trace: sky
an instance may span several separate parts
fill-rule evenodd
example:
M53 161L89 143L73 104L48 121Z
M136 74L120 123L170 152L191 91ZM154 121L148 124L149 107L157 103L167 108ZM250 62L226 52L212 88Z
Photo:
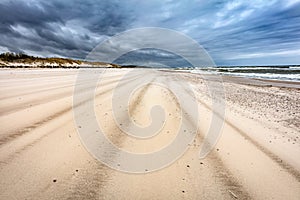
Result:
M178 31L185 34L198 42L209 54L217 65L279 65L300 64L300 0L192 0L184 0L178 1L174 0L151 0L147 1L135 0L31 0L0 0L0 53L9 51L14 52L23 52L30 55L48 57L54 56L81 59L85 59L89 52L100 43L115 35L134 28L153 27L160 27ZM150 57L157 63L166 58L164 53L158 53L153 50L145 51L144 49L142 58ZM170 55L170 60L174 60L174 55Z

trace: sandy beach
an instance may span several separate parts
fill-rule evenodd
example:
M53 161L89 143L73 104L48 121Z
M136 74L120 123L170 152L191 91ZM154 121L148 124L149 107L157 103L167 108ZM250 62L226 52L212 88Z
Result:
M78 133L81 126L75 122L73 110L82 108L92 100L88 99L82 103L73 106L73 95L78 69L0 69L0 199L296 199L300 199L300 103L299 83L281 82L229 77L223 77L226 108L225 119L218 142L212 151L203 159L199 159L199 151L212 119L211 97L205 80L198 74L161 70L136 69L120 88L124 93L134 79L142 82L145 77L153 76L167 84L172 83L179 85L184 82L189 83L195 92L195 99L198 103L198 112L200 116L199 127L196 137L184 154L172 164L154 172L138 174L125 173L110 168L95 159L83 145ZM141 126L151 123L148 109L157 104L164 106L169 114L165 125L156 136L147 139L139 140L124 134L115 123L112 111L112 95L118 81L130 69L107 69L101 80L101 87L95 88L95 112L98 122L102 124L107 137L117 146L128 151L144 153L156 150L169 143L177 134L179 115L178 104L168 89L152 84L134 92L128 106L124 111L130 111L131 119ZM101 73L102 69L86 69L90 74ZM183 120L187 128L193 119ZM87 85L82 94L90 89ZM81 115L90 115L83 110ZM90 130L96 135L97 130Z

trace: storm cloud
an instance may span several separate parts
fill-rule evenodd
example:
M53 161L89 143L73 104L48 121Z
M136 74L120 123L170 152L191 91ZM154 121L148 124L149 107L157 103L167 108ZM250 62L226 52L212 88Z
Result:
M24 52L32 55L43 56L57 56L84 59L93 48L106 39L114 35L133 28L152 27L159 27L172 29L183 33L194 39L207 50L218 65L233 65L300 64L300 0L255 0L251 1L241 0L232 0L228 1L218 0L205 1L207 0L181 1L163 0L143 1L131 0L127 1L115 0L31 0L1 0L0 5L0 52L10 51L17 52ZM129 53L132 61L135 56L146 60L145 64L152 63L149 55L153 55L155 62L163 61L171 65L170 60L178 61L170 54L169 61L166 61L168 56L152 50L148 51L144 50L136 53ZM119 62L123 60L130 64L124 57Z
M111 1L107 2L99 1L81 1L77 0L71 1L34 1L36 0L24 1L17 0L15 1L5 1L0 3L0 35L1 33L0 44L4 50L6 48L11 51L18 51L29 52L29 54L33 54L47 56L58 56L78 58L84 58L87 53L98 43L104 39L126 29L132 19L127 15L123 14L124 8L121 8L118 2Z

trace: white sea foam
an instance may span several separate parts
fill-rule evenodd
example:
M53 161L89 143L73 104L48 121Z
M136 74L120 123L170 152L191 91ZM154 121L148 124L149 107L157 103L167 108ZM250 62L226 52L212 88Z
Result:
M287 68L279 67L230 67L232 68L220 67L217 68L195 69L189 71L193 73L206 74L216 74L234 76L265 79L274 80L300 81L300 67L296 66Z

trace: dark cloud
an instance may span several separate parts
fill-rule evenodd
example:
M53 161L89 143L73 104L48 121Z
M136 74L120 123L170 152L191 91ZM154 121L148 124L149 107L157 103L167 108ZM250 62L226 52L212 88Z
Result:
M52 5L51 4L47 4L44 2L36 3L28 1L21 1L15 0L17 1L7 1L1 2L0 11L0 23L3 25L8 25L23 24L27 26L43 26L48 23L51 22L63 22L63 21L59 15L56 8Z
M300 64L300 0L254 0L250 1L242 0L231 0L227 1L219 0L206 1L202 0L182 1L160 0L146 1L130 0L126 1L116 0L16 0L1 0L0 5L0 50L23 51L32 54L46 56L60 56L76 58L84 58L95 46L108 37L132 28L155 26L173 29L184 33L196 40L211 54L217 64L221 65L232 64L289 64L293 63ZM135 61L134 57L143 58L148 64L152 58L170 65L166 58L152 52L141 51L128 54L126 63ZM119 60L125 61L125 57ZM178 64L178 60L173 59Z
M178 67L185 66L187 67L192 65L185 59L171 52L166 51L157 49L146 48L148 49L142 49L134 51L131 51L123 55L117 59L114 63L122 65L136 65L152 67Z
M17 0L15 1L6 1L0 2L0 33L2 37L0 39L0 46L6 47L9 51L30 51L43 52L60 56L80 58L85 58L86 54L96 45L107 36L115 35L118 32L126 30L132 19L123 11L117 1L93 1L89 0L85 1L74 0L62 1L25 1Z

